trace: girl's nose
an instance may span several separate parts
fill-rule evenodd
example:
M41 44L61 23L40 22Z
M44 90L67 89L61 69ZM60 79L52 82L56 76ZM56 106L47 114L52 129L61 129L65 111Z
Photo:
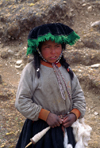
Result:
M53 46L51 49L51 53L54 54L55 52L55 48Z

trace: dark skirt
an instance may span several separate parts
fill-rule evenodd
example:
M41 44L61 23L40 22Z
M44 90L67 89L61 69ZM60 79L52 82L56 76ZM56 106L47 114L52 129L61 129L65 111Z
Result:
M28 147L29 148L64 148L63 144L64 138L64 134L62 130L62 127L60 126L61 127L51 128L50 129L36 144L33 144ZM16 147L17 148L25 148L25 146L29 143L31 138L36 134L45 128L49 126L48 125L45 121L41 120L40 120L33 122L32 120L26 119L26 121L25 122L21 133L17 144ZM72 127L67 127L69 128L65 128L67 129L68 139L68 143L71 144L72 144L73 148L75 147L75 141L72 129Z

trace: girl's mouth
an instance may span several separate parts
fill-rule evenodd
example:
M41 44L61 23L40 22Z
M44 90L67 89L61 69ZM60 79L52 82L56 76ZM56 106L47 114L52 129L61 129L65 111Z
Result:
M58 58L56 57L50 57L51 60L56 60Z

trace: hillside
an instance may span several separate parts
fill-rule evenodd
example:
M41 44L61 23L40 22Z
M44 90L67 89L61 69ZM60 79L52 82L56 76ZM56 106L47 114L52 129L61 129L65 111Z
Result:
M18 0L17 2L14 0L0 0L0 148L14 148L19 136L23 123L25 119L14 107L16 91L22 70L26 64L26 63L31 61L32 57L30 56L26 57L27 43L27 38L29 31L34 27L46 23L55 22L59 22L68 25L74 29L78 33L81 38L74 46L66 46L67 50L64 53L64 57L65 55L67 61L71 67L78 77L85 94L87 107L85 118L85 122L91 126L93 130L92 129L91 137L88 148L100 148L100 105L99 107L100 101L100 1L98 0L46 0L47 1L39 0Z

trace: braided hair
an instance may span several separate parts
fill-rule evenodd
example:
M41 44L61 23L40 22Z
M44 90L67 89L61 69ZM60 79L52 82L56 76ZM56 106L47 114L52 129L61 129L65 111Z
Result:
M40 56L37 50L34 54L34 65L36 72L38 78L40 78L40 62L42 58ZM66 60L62 54L62 56L60 60L61 65L66 69L70 76L71 80L72 80L74 76L73 72L69 67L69 65L66 61ZM62 45L62 49L65 49L66 45L67 44L62 43L64 44L60 44ZM41 42L38 47L41 52L41 50L42 42Z

